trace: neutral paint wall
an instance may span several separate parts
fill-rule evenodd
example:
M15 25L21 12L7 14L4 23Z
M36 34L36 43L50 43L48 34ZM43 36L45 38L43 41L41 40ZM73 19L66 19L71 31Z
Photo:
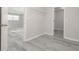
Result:
M24 14L24 7L8 7L8 13L17 14Z
M26 11L27 16L26 14L27 24L27 28L26 26L27 30L26 28L27 32L26 36L27 34L27 39L41 34L46 34L53 35L53 28L54 22L53 24L54 16L54 8L44 8L46 7L42 8L36 7L37 8L32 7L34 8L29 7L31 8L27 8L27 13Z
M45 28L46 31L45 32L50 35L53 35L54 33L53 29L54 31L54 8L52 7L53 8L49 7L48 7L46 11L47 11L46 17L44 18L46 18L45 22L45 26L46 30Z
M79 41L79 8L77 7L68 7L70 8L65 8L65 12L64 21L64 34L65 38L72 38L70 39Z
M54 29L57 30L63 30L64 20L64 10L60 9L56 11L55 12L55 21L54 19L55 24Z
M27 26L27 39L38 35L41 34L45 33L44 32L44 26L45 18L44 20L45 16L45 13L44 8L42 8L36 7L38 8L32 7L28 7L27 10L27 14L26 12L27 16L26 14Z

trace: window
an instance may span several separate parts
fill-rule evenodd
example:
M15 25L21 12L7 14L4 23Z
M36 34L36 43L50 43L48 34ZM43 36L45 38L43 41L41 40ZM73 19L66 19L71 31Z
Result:
M17 20L18 21L20 16L18 15L10 15L9 13L8 18L8 20Z

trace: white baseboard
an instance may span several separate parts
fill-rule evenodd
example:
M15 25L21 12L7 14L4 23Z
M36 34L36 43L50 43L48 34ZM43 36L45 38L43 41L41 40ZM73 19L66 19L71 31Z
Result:
M51 36L55 35L54 34L44 33Z
M32 37L25 40L23 41L29 41L38 37L46 34L52 36L53 36L53 34L45 33L41 34L40 34Z
M74 41L79 42L79 40L77 39L72 39L74 38L64 36L64 38L70 40Z
M44 34L41 34L34 36L23 41L29 41L34 39L42 35L46 35Z
M53 30L58 30L63 31L63 29L56 28L56 29Z

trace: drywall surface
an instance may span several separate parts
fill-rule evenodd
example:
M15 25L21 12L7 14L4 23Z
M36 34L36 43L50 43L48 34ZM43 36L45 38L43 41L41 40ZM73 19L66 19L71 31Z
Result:
M10 13L15 14L24 14L24 7L8 7L8 13L9 13L12 14Z
M76 41L79 41L79 8L77 7L68 7L70 8L65 8L65 12L64 16L65 14L64 19L64 36L67 37L68 37Z
M62 9L55 11L55 21L54 19L55 24L54 29L57 30L63 30L63 27L64 23L63 25L64 21L64 10L60 10Z
M48 7L46 11L47 11L45 23L45 29L46 27L45 31L47 34L52 35L54 34L54 30L53 32L54 28L54 8L52 7L53 8Z
M45 18L44 20L45 16L45 13L44 8L36 7L28 7L27 10L27 14L26 12L27 16L26 14L27 26L27 39L32 37L35 36L39 35L44 33L44 26Z
M53 35L54 31L53 33L54 25L54 8L48 7L30 7L26 8L25 14L25 18L23 18L27 20L23 23L26 23L28 24L25 24L26 30L25 29L26 33L25 36L26 34L26 40L25 38L26 41L30 39L31 38L38 36L41 34L44 34Z

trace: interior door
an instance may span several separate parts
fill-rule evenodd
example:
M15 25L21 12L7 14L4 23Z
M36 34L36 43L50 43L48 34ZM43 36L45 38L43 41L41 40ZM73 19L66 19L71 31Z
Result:
M7 49L7 40L8 28L8 19L7 21L8 17L7 18L8 14L8 8L6 7L2 7L1 10L1 25L0 23L1 27L1 49L2 51L6 51Z

